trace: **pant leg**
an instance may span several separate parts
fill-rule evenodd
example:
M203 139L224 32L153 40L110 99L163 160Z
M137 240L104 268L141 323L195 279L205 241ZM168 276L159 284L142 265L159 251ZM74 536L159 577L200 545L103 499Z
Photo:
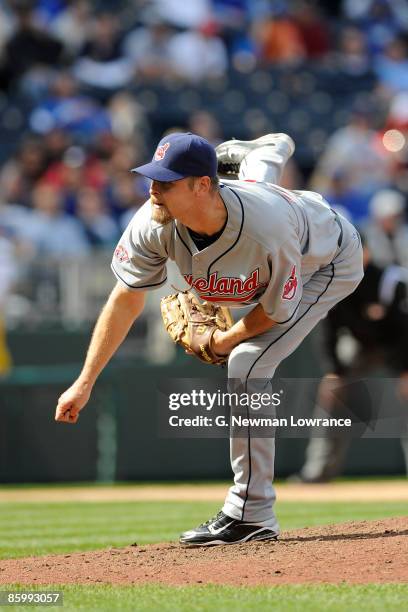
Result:
M260 147L252 151L245 157L241 163L238 178L242 180L248 179L260 182L266 182L275 184L279 184L284 168L291 155L291 150L286 142L277 142L274 147L268 146Z
M332 432L330 428L324 428L318 437L310 437L305 454L305 462L300 471L301 477L308 482L326 482L331 480L340 474L343 469L347 452L351 442L350 437L345 431L337 434ZM333 402L336 398L333 395L332 402L318 402L313 413L313 417L318 418L326 418L329 416L339 417L344 416L341 412L337 412ZM345 384L347 379L343 379L343 384ZM324 378L321 384L325 384ZM337 381L337 386L341 382Z
M408 475L408 438L406 437L400 439L401 447L402 449L405 462L405 466L407 477Z
M231 352L228 365L228 375L229 379L245 381L250 389L253 381L258 392L261 379L265 379L264 391L271 393L271 381L278 365L295 350L306 336L334 305L353 292L363 277L362 252L360 243L351 237L353 229L350 223L346 225L344 236L345 245L332 263L315 273L304 286L302 298L295 320L283 325L277 325L267 332L240 344ZM273 511L275 493L272 484L274 473L275 440L270 438L256 438L251 435L251 427L246 438L232 438L230 442L230 451L231 463L234 474L234 484L229 490L223 509L226 514L236 519L256 522L261 521L270 521L271 526L278 526Z

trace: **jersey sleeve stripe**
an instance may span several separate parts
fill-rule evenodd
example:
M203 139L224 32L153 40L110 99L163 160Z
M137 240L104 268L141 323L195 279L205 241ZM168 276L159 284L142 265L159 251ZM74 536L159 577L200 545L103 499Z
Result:
M152 287L157 287L161 286L165 284L167 280L167 275L164 280L157 283L148 284L142 285L138 285L136 286L128 284L118 273L115 269L113 265L114 264L111 264L111 268L114 274L119 281L127 287L134 290L142 289Z

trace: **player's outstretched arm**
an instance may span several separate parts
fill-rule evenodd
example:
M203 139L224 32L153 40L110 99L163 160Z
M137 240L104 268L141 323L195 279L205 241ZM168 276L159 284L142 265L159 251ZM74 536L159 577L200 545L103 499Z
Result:
M145 291L132 292L117 284L110 295L101 313L95 326L83 368L78 378L59 398L54 420L69 423L76 423L80 411L84 408L88 401L97 378L126 336L131 326L143 310L145 299Z

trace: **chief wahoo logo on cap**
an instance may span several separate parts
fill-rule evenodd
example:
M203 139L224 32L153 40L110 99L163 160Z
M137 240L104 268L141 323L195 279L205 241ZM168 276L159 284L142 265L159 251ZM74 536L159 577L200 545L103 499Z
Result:
M167 150L170 146L170 143L168 142L163 145L158 147L157 149L154 157L155 161L159 161L163 159L165 156Z

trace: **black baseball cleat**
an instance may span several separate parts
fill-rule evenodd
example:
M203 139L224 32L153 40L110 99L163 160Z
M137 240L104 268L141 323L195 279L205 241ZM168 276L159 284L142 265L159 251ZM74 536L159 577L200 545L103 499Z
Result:
M253 541L268 540L277 540L278 536L277 532L262 523L252 523L231 518L221 510L216 516L210 519L196 528L182 533L180 539L180 543L186 545L204 546L241 543Z

